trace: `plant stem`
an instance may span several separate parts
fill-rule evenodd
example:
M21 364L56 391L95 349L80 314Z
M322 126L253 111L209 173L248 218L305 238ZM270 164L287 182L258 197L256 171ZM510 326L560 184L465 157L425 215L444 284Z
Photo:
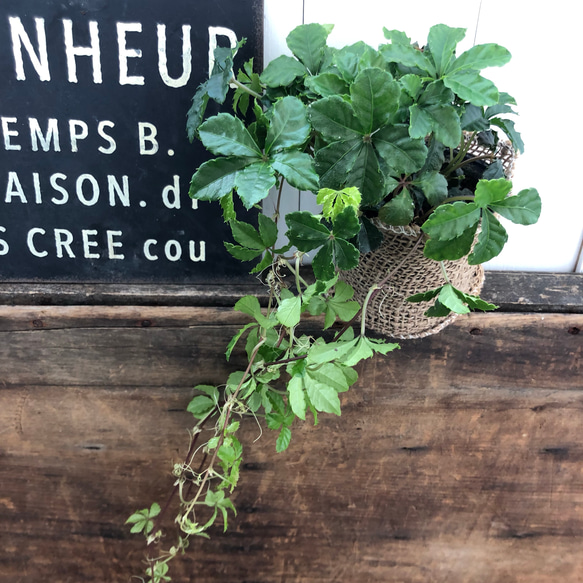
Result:
M257 93L250 89L245 85L240 82L233 76L229 82L235 85L240 89L257 99L262 99L263 96Z
M446 283L451 284L447 272L445 268L445 265L443 261L439 261L440 267Z

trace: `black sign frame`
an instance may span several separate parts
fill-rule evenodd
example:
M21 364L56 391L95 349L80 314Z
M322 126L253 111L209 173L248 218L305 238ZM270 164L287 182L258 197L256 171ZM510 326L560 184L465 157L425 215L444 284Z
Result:
M187 301L181 290L185 284L199 288L225 283L253 284L246 267L226 253L222 241L231 238L217 204L198 203L196 210L187 195L190 175L208 156L200 144L187 142L184 119L193 94L208 72L211 43L227 44L243 37L248 39L237 55L238 66L251 57L261 65L263 38L263 3L259 0L172 0L172 6L160 0L73 0L65 5L58 0L3 0L0 10L0 94L0 268L0 285L8 302L21 289L35 290L37 298L55 293L79 298L80 288L93 289L102 299L114 285L118 299L133 295L130 289L156 288L152 300L164 287L175 289L170 295Z

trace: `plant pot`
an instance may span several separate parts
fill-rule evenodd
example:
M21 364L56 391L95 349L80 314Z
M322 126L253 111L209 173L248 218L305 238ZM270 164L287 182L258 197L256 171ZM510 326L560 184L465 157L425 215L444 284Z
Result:
M390 273L388 281L369 303L366 314L366 324L367 328L385 336L402 339L411 339L424 337L438 332L455 320L458 314L452 313L448 317L429 318L424 315L430 305L426 303L410 303L405 300L415 294L439 287L444 284L444 276L439 262L426 258L423 254L424 236L418 226L393 227L375 221L376 226L383 232L384 242L376 251L362 255L358 266L353 270L342 272L342 278L355 289L354 299L362 303L372 285L381 281ZM445 261L444 266L450 282L457 288L472 295L479 295L484 281L484 271L482 265L470 266L465 258L457 261Z

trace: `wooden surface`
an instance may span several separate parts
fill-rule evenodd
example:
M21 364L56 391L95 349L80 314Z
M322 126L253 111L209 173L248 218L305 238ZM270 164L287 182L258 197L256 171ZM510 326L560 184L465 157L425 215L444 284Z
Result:
M186 556L174 565L174 581L182 583L382 582L507 583L580 582L583 578L583 315L574 313L497 313L464 317L435 337L403 342L400 351L361 365L359 385L343 396L343 417L322 416L319 426L296 424L290 449L282 455L274 452L275 436L259 428L253 419L244 421L245 464L234 500L239 512L226 535L217 528L210 541L194 540ZM0 306L0 582L5 583L127 583L142 570L143 543L122 524L132 510L163 500L171 483L171 464L185 454L190 416L184 411L196 382L220 382L228 368L221 355L225 343L243 321L242 316L220 307L91 306Z

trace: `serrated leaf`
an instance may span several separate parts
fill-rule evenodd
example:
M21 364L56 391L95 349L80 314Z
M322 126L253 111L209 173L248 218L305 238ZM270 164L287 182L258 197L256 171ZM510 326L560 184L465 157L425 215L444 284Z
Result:
M198 419L203 419L214 409L216 405L214 401L210 398L204 395L200 395L193 398L190 402L187 407L187 411L193 414L194 417Z
M436 209L422 226L422 230L430 237L442 241L454 239L461 236L466 230L472 227L479 221L481 212L479 207L474 203L468 203L460 201L451 204L442 205Z
M405 66L418 68L428 73L432 77L436 75L435 67L423 52L409 44L396 43L393 37L386 37L393 39L392 44L384 44L378 48L386 61L399 63ZM389 34L396 31L387 31Z
M237 174L254 161L253 159L234 157L219 158L212 159L202 164L192 177L189 189L189 196L198 200L216 201L231 193L235 186Z
M497 309L498 306L485 301L478 297L473 295L468 294L456 288L454 288L455 293L457 294L459 298L467 304L469 308L473 310L490 311Z
M325 383L316 382L312 379L306 384L306 391L310 401L317 411L339 415L341 414L340 400L337 391Z
M256 258L261 255L263 251L259 251L238 245L233 244L228 242L223 242L224 245L228 253L237 259L241 261L250 261Z
M239 340L243 335L246 331L255 326L256 326L256 322L250 322L238 331L233 337L229 343L225 352L226 360L229 361L233 350Z
M301 298L298 296L293 296L282 301L276 313L277 320L284 326L291 328L297 325L301 318Z
M475 225L465 230L460 236L449 240L441 241L431 238L425 243L424 252L425 257L438 261L451 260L456 260L460 259L469 253L471 249L478 223L477 221Z
M292 151L277 152L272 156L271 161L272 167L283 176L290 185L301 190L314 192L318 190L319 186L319 178L314 168L313 158L309 154L291 150Z
M310 349L307 356L307 362L313 364L321 364L337 360L342 363L345 357L352 351L358 342L358 338L347 342L341 341L326 343L315 343Z
M481 70L485 68L497 66L502 66L509 62L511 58L511 54L506 48L494 43L487 43L474 46L463 53L451 63L447 71L448 74L455 71L467 69Z
M306 409L307 407L304 391L304 382L302 376L296 375L291 378L288 384L287 388L289 395L289 400L290 406L294 414L300 419L305 420Z
M260 76L261 82L267 86L272 88L289 86L297 79L302 77L308 73L304 65L294 58L286 55L282 55L270 61Z
M275 172L271 165L266 162L256 162L244 168L235 175L235 186L245 208L250 209L256 204L268 196L270 189L274 187L276 183Z
M318 383L332 388L337 392L345 392L350 388L346 377L341 369L341 366L337 364L329 362L318 366L311 366L306 368L306 385L308 385L312 382Z
M320 246L327 242L330 236L330 231L326 226L322 225L318 218L307 211L299 211L286 214L285 220L288 227L287 236L291 243L301 251L307 252Z
M352 206L347 206L341 210L333 220L333 228L332 230L334 237L348 240L356 236L360 229L360 225L356 209Z
M258 220L259 234L262 242L265 248L271 247L276 244L278 232L277 225L272 219L262 214L258 214Z
M453 58L457 44L465 37L466 30L462 28L453 28L443 24L438 24L431 27L428 36L428 43L433 61L435 64L437 75L440 76L446 71Z
M191 105L187 113L187 121L186 126L188 139L192 142L197 135L198 128L203 121L206 109L209 99L207 87L208 81L199 86L192 99Z
M334 56L334 63L345 81L349 83L353 82L360 68L362 58L373 48L368 45L363 41L359 41L353 44L345 46L335 51Z
M236 303L233 309L239 311L248 315L255 319L263 328L271 328L275 325L275 321L268 318L262 313L261 307L259 301L255 296L248 295L239 299Z
M306 86L312 91L323 97L327 97L348 94L349 90L347 83L339 76L333 73L323 73L316 76L306 78Z
M413 303L419 303L431 300L438 296L441 291L443 286L424 292L417 293L407 298L406 301Z
M482 208L485 208L492 204L499 203L503 201L511 191L512 184L509 180L502 178L494 180L479 180L476 187L474 202Z
M262 152L249 133L241 120L227 113L220 113L206 120L199 128L199 136L204 146L214 154L226 156L255 157L261 157Z
M360 254L357 248L351 243L343 239L338 238L331 241L333 245L333 256L335 265L342 270L348 270L353 269L358 265Z
M461 314L469 313L470 309L465 305L463 301L456 293L452 285L451 284L447 284L442 287L438 299L443 306L456 313Z
M468 264L474 265L486 262L499 254L507 241L508 236L505 229L490 211L484 209L482 218L481 229L475 246L472 253L468 257Z
M270 122L267 134L265 148L267 155L272 151L278 151L283 149L302 145L308 138L310 134L311 128L307 118L307 113L306 106L296 97L288 96L277 101L273 106L268 117Z
M290 32L286 39L286 43L288 47L297 58L302 62L312 75L318 74L324 55L324 49L326 46L326 41L331 29L320 24L313 23L298 26Z
M352 167L348 169L348 173L346 179L347 183L358 188L361 193L363 207L374 207L383 199L385 192L385 180L380 168L378 157L372 143L363 142Z
M414 213L415 205L407 188L404 188L401 192L384 205L379 211L379 219L387 225L402 226L410 224L414 217Z
M481 76L477 71L469 70L470 71L462 70L446 75L443 79L444 84L458 95L462 100L467 101L477 106L488 106L496 104L499 98L498 90L495 84L491 81Z
M328 240L320 249L312 259L312 266L314 274L317 280L323 281L327 281L335 276L334 249L333 241Z
M337 190L328 188L324 188L319 191L317 195L317 204L322 205L322 212L325 218L334 220L346 207L351 207L358 211L361 200L361 195L356 187L348 187L341 190Z
M358 138L353 140L334 142L323 148L320 148L316 153L314 161L316 171L320 177L320 186L337 190L341 189L346 185L349 169L353 167L360 151L362 143L362 139Z
M517 195L507 197L505 199L490 205L491 210L497 213L516 224L527 225L531 225L536 223L540 216L542 203L537 190L533 188L521 190Z
M448 316L451 312L449 308L445 306L438 300L436 300L434 305L429 308L424 314L427 317L444 317Z
M411 174L421 169L426 161L428 151L424 139L414 139L410 136L407 126L392 126L388 126L380 129L373 137L374 144L380 156L385 162L389 166L391 174L395 175L406 174Z
M361 123L364 131L368 134L386 124L392 114L398 110L401 87L388 72L378 68L367 68L360 72L350 87L351 100L355 115Z
M281 429L276 441L276 452L280 453L284 451L288 448L291 441L291 431L289 427L285 426L281 428Z
M420 175L413 183L420 188L429 203L433 207L435 207L442 203L447 197L448 193L448 185L447 180L444 175L438 172L428 172Z
M308 109L308 116L314 128L321 133L326 141L350 140L356 138L361 138L366 132L357 118L351 105L339 96L333 96L313 102Z
M423 108L415 104L410 107L410 124L409 133L412 138L424 138L433 131L437 140L447 147L454 148L458 147L461 140L461 125L459 116L455 108L450 105L431 105Z
M260 252L264 251L266 247L260 234L254 226L243 221L234 220L229 223L233 237L237 243L243 246Z

